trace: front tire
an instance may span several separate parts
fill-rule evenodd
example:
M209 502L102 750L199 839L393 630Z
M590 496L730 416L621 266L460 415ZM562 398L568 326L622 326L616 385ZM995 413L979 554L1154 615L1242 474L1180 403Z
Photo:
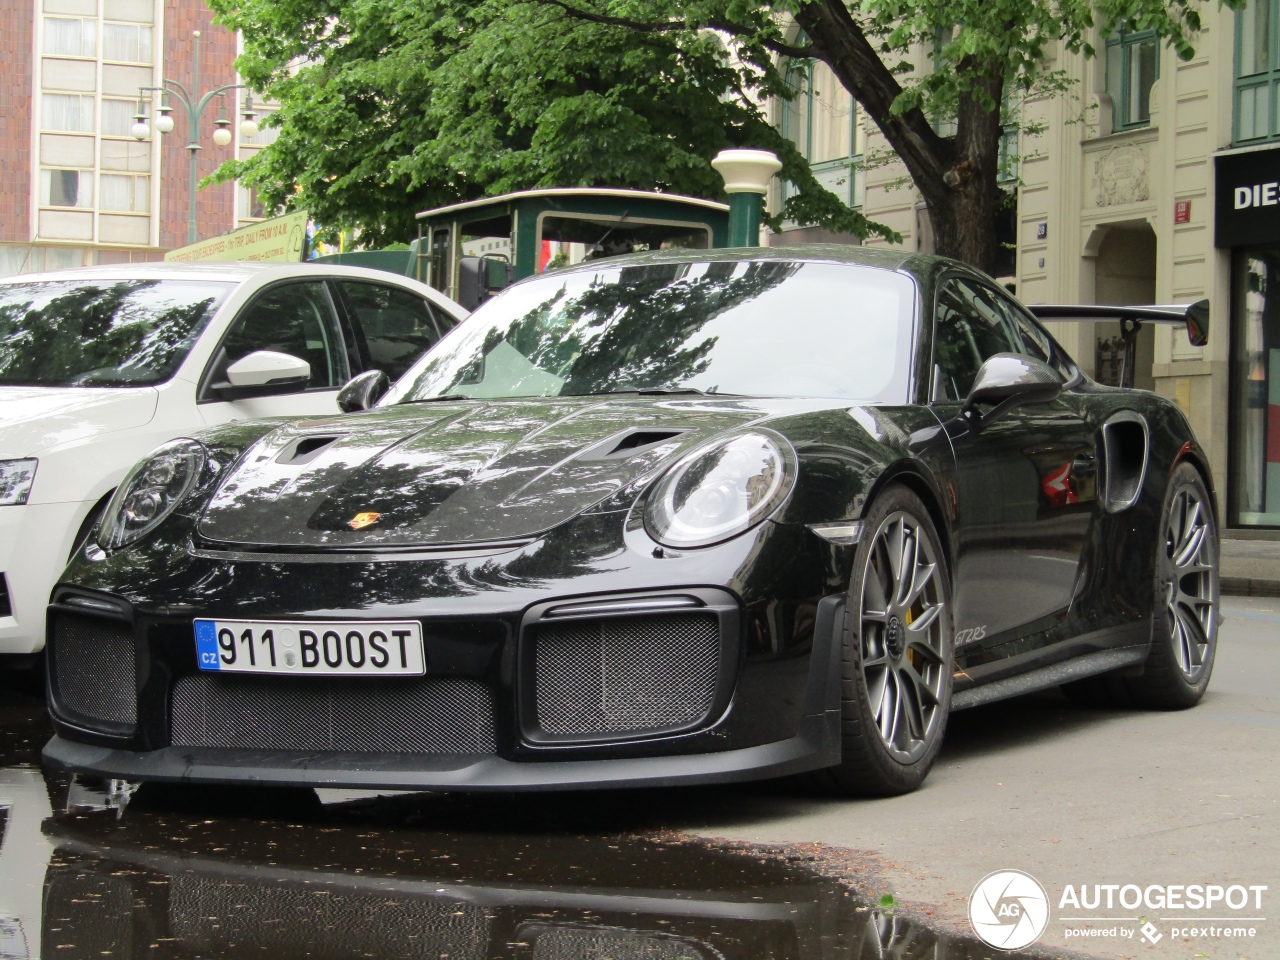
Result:
M887 796L912 792L923 783L941 748L950 706L953 668L953 634L950 589L941 544L923 502L907 487L892 485L876 500L864 519L846 606L842 661L842 762L817 774L820 784L848 795Z

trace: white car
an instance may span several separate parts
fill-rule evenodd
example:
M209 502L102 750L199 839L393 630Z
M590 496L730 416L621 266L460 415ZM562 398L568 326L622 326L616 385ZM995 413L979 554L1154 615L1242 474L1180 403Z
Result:
M336 265L229 263L139 264L16 276L0 280L0 663L17 666L44 647L46 607L52 585L127 471L154 447L203 427L247 418L338 413L337 392L353 376L378 368L393 381L467 312L432 288L389 272Z

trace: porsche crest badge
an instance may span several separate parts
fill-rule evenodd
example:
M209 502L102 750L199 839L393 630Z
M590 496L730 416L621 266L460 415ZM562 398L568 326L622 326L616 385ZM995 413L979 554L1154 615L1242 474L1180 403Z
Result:
M368 527L374 524L379 518L381 514L377 512L359 512L351 519L348 524L352 530L360 530Z

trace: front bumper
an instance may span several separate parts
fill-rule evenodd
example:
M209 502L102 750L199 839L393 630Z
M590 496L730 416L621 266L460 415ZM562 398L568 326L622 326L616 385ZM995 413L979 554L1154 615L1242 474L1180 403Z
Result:
M91 505L78 502L0 506L0 574L4 577L7 602L0 604L0 655L26 655L41 651L45 641L45 610L54 584L65 566L80 519Z
M217 785L222 784L467 792L536 791L655 787L724 783L778 777L837 764L840 760L839 709L802 717L798 734L784 741L727 751L685 755L604 759L518 762L498 757L403 757L357 753L312 754L178 747L139 752L106 748L54 737L44 749L44 759L56 767L77 773L123 779Z

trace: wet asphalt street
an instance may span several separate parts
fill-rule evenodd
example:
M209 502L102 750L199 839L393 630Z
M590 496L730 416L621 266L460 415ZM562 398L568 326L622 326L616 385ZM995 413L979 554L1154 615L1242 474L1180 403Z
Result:
M37 757L48 730L41 702L0 679L0 958L507 958L526 960L710 960L714 958L908 958L956 960L1009 956L956 934L972 884L993 869L1016 866L1038 877L1055 899L1064 882L1193 882L1189 877L1266 884L1280 896L1280 778L1276 767L1280 738L1280 601L1228 600L1221 653L1210 695L1198 710L1172 715L1080 710L1054 695L1039 695L956 715L942 759L924 790L910 797L871 802L815 799L789 783L698 790L470 798L423 795L374 796L307 791L189 791L74 781L41 771ZM1164 936L1157 945L1066 942L1055 904L1044 956L1095 956L1280 958L1280 921L1261 922L1262 936L1246 943L1199 942ZM785 844L768 851L724 839ZM889 891L906 903L878 905Z

